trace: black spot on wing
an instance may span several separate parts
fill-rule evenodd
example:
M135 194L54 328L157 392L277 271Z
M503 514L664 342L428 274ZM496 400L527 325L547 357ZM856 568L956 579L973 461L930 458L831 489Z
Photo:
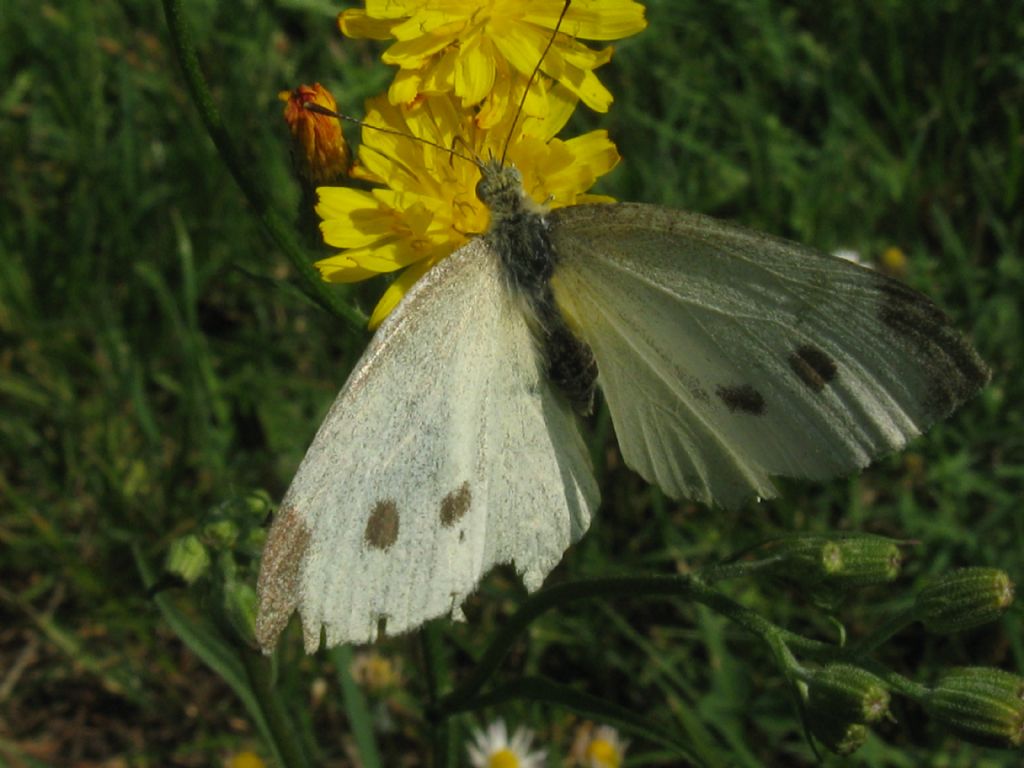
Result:
M445 528L450 528L464 516L470 507L471 499L471 492L468 482L464 482L458 489L447 494L442 500L440 508L440 521Z
M880 278L879 291L882 298L878 312L879 320L895 334L897 342L918 365L922 366L927 376L927 391L923 393L927 414L936 419L948 416L953 410L987 383L990 372L973 347L951 324L949 318L927 297L897 281Z
M825 352L811 344L802 344L788 358L789 365L793 371L803 383L815 392L821 392L825 386L834 380L837 372L836 362Z
M719 386L716 390L716 394L731 412L741 412L753 415L762 415L765 410L765 402L761 393L749 384L728 386Z
M397 539L399 527L399 516L396 503L391 499L378 501L374 506L367 521L364 537L364 541L369 547L383 551L389 549Z

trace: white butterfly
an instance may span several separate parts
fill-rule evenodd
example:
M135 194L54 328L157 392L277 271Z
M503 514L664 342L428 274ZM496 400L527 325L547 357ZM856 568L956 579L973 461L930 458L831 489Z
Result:
M380 328L329 412L281 504L267 541L259 583L258 642L269 651L295 609L301 614L307 651L340 643L372 641L383 624L389 634L403 633L438 615L460 615L460 605L494 564L513 562L529 590L537 589L570 544L583 536L600 496L572 410L589 410L596 371L626 463L669 495L729 506L774 495L772 475L822 479L862 468L880 454L899 448L976 392L989 373L973 349L928 298L876 272L789 242L698 215L642 204L578 205L543 213L524 193L518 171L487 163L478 193L492 210L492 229L439 263L411 290Z

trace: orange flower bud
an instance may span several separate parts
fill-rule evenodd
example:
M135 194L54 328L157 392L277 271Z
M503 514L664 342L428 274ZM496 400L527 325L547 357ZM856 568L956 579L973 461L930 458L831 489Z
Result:
M306 109L305 104L314 103L332 111L337 109L335 100L331 93L318 82L311 85L301 85L291 91L282 91L278 97L286 103L284 115L294 140L296 166L300 174L314 184L328 183L347 173L350 162L350 151L342 133L338 119Z

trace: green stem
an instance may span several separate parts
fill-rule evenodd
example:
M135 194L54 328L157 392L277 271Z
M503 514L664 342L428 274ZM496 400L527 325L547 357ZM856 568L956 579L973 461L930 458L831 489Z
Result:
M744 607L692 576L650 576L594 579L577 581L548 588L533 594L503 626L468 677L453 691L441 699L439 709L442 715L463 709L466 702L474 698L493 674L520 634L541 614L550 609L576 600L624 596L642 596L671 595L704 604L758 637L779 639L812 654L835 653L833 646L804 638L782 629L754 611Z
M360 763L365 768L380 768L382 763L374 736L372 716L369 711L365 697L353 678L351 671L353 659L352 646L344 644L333 648L328 652L335 668L335 674L340 686L352 736L356 746Z
M875 662L869 661L861 663L862 667L884 681L889 689L919 703L930 690L925 686L915 682Z
M271 660L257 651L246 649L240 652L248 677L260 703L270 730L279 749L286 768L308 768L310 764L298 740L298 732L282 705L281 698L274 686Z
M427 700L426 719L431 731L429 735L432 746L434 768L446 768L450 765L451 753L450 729L446 717L441 715L439 707L440 695L440 679L447 676L447 669L437 622L430 622L418 632L422 654L424 674L427 689Z
M915 616L912 608L908 608L891 616L881 626L865 637L847 647L842 653L845 658L852 659L860 659L870 654L896 634L915 620Z
M235 147L230 133L213 101L209 88L200 68L190 29L179 0L164 0L163 4L172 44L181 67L189 92L205 126L221 157L271 238L287 257L302 279L305 293L325 309L348 324L352 329L361 332L365 331L366 319L363 314L340 299L322 279L312 265L310 255L296 242L291 226L274 210Z
M788 645L778 632L768 635L765 639L775 658L777 664L789 683L793 684L795 680L802 679L806 673L806 669L799 664Z
M710 566L700 569L699 574L701 580L708 584L719 581L744 577L761 570L769 569L777 565L783 559L778 557L771 557L762 560L738 562L729 562Z

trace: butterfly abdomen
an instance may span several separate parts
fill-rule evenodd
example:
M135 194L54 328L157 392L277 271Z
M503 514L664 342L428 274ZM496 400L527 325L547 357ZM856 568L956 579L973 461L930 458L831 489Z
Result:
M598 370L596 360L590 347L573 333L555 304L550 285L546 285L542 302L535 309L541 336L539 345L543 355L546 375L566 396L576 411L583 415L588 415L592 412Z
M508 290L521 305L527 318L548 379L566 396L576 411L587 416L592 410L597 374L596 361L590 348L571 331L556 304L550 282L558 260L550 239L543 210L524 193L520 174L513 168L503 168L495 164L486 164L476 192L491 211L491 223L485 238L498 257Z

